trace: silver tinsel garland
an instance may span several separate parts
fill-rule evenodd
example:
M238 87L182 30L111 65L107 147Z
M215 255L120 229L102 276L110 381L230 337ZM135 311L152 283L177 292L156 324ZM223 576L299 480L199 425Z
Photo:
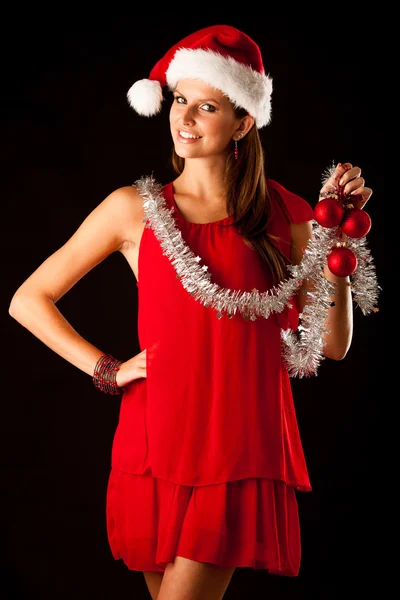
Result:
M168 257L185 290L196 300L205 306L217 310L217 318L222 318L225 312L229 319L238 312L246 319L255 320L259 317L268 318L273 312L278 313L291 306L291 299L306 279L312 284L312 291L307 291L308 299L306 306L300 316L300 323L297 334L291 330L281 331L282 351L290 376L300 376L315 374L323 357L324 336L327 332L325 325L335 284L326 280L323 274L326 258L337 239L337 228L329 229L321 227L313 220L314 237L309 242L299 265L288 266L291 276L266 292L261 292L255 289L250 292L223 288L211 281L211 276L206 265L200 266L201 257L194 254L185 242L173 216L174 208L168 208L162 192L162 186L151 176L145 176L138 180L135 184L143 200L146 227L151 227L161 246L163 254ZM364 312L369 312L376 298L376 286L370 258L362 243L358 239L352 248L359 258L360 267L359 284L356 289L358 301Z
M352 293L354 302L359 306L365 316L373 311L375 312L380 290L381 289L377 281L375 269L370 251L367 247L367 242L366 237L357 239L348 237L346 241L346 247L352 250L355 254L357 258L357 269L350 277ZM339 183L332 177L336 169L337 164L333 161L331 165L324 170L321 180L321 185L334 192L339 194Z

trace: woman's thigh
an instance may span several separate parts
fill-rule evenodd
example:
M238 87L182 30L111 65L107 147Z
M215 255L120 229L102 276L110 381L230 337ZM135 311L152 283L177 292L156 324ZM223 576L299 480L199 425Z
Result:
M208 563L204 563L178 556L172 562L167 564L163 577L158 600L186 600L189 598L192 600L221 600L223 597L235 570L235 567L222 567Z
M161 584L163 579L164 573L155 572L149 571L144 571L143 574L149 591L151 596L152 600L157 600Z

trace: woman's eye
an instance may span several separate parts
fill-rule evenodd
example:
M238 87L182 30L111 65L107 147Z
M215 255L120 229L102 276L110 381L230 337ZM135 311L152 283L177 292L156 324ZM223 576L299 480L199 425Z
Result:
M205 112L215 112L216 110L216 109L213 105L209 104L204 104L200 107L205 110L207 111Z
M201 109L207 112L214 112L217 110L216 107L208 103L205 103L201 105L200 106ZM174 101L179 104L187 104L187 102L185 98L181 96L174 96Z

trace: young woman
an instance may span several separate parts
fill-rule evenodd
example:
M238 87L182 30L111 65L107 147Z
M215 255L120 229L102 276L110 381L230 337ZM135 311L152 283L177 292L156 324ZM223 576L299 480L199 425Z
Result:
M222 599L236 567L249 566L281 575L297 576L300 566L301 547L296 492L311 489L295 414L289 376L311 373L323 356L339 361L345 357L352 339L352 295L349 277L332 274L326 261L321 267L312 248L314 212L309 203L266 176L258 130L270 122L272 81L265 73L258 45L244 33L226 25L199 30L172 47L152 70L149 79L136 82L128 92L129 103L139 114L151 116L160 110L164 85L173 92L170 121L176 179L162 186L151 177L143 177L135 185L115 190L90 213L75 233L22 284L11 301L10 314L51 349L93 378L93 383L105 393L122 394L120 416L112 448L112 466L107 493L107 529L114 559L123 559L128 568L143 572L153 600ZM116 250L124 255L137 281L139 297L138 329L141 352L123 363L80 336L56 308L57 301L99 263ZM361 209L372 195L358 167L346 162L330 169L319 198L342 196ZM295 332L311 304L323 317L323 336L310 335L303 347L282 332ZM312 260L318 267L305 269Z

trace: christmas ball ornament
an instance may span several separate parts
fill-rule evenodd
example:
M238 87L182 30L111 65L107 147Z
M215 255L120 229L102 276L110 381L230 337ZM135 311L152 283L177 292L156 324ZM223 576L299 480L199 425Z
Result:
M330 270L333 274L339 277L345 277L350 275L355 272L357 265L357 258L355 254L352 250L348 248L343 246L333 248L327 258L327 263Z
M367 235L367 234L371 228L371 219L369 215L364 210L357 208L352 208L347 210L342 221L341 226L342 231L348 236L354 238L361 238Z
M344 217L345 211L343 205L338 202L334 197L330 197L322 199L318 202L314 210L314 217L317 222L323 227L332 228L339 225Z

